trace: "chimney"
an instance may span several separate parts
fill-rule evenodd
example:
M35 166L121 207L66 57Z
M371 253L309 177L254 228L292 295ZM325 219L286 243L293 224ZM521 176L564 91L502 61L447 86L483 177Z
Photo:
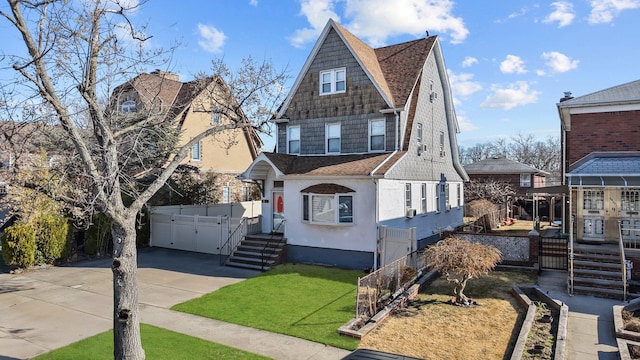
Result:
M151 74L160 76L165 79L176 81L179 81L179 76L180 75L169 72L166 72L159 69L154 70L156 71L151 72Z

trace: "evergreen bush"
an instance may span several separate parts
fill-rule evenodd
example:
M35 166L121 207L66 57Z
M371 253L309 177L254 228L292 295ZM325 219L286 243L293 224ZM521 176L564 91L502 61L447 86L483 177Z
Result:
M31 224L18 221L15 224L5 229L2 235L2 255L4 260L7 264L17 266L21 268L28 268L34 265L35 261L36 247L36 232Z

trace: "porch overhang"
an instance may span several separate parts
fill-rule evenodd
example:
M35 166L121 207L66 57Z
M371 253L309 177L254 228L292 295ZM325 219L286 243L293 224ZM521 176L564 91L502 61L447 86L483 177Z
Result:
M591 174L567 174L568 186L575 187L640 187L640 174L611 175Z
M272 169L276 173L276 178L280 178L283 174L278 168L268 157L261 153L252 163L246 171L239 175L239 178L243 180L265 180Z
M528 194L548 194L552 195L557 194L568 194L568 186L564 185L561 185L557 186L550 186L534 188L530 188L526 190L527 195Z

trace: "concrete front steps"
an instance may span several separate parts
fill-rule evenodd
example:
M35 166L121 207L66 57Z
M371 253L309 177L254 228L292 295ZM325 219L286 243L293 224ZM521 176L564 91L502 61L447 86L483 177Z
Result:
M256 234L252 235L246 235L240 244L226 262L227 266L251 269L265 271L283 262L286 257L285 254L286 238L281 234Z
M624 299L624 284L622 280L622 264L620 263L619 246L611 244L600 244L594 245L577 243L574 247L574 266L573 289L575 294L586 295L622 300ZM627 299L640 296L640 294L632 294L628 292Z

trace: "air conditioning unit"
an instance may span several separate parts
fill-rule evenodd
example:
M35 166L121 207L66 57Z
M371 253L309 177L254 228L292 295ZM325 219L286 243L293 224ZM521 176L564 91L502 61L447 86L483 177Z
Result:
M412 208L408 209L407 209L406 213L406 217L409 218L413 218L416 214L416 209L410 209Z
M417 152L418 156L419 156L428 149L426 144L418 144L418 148Z

